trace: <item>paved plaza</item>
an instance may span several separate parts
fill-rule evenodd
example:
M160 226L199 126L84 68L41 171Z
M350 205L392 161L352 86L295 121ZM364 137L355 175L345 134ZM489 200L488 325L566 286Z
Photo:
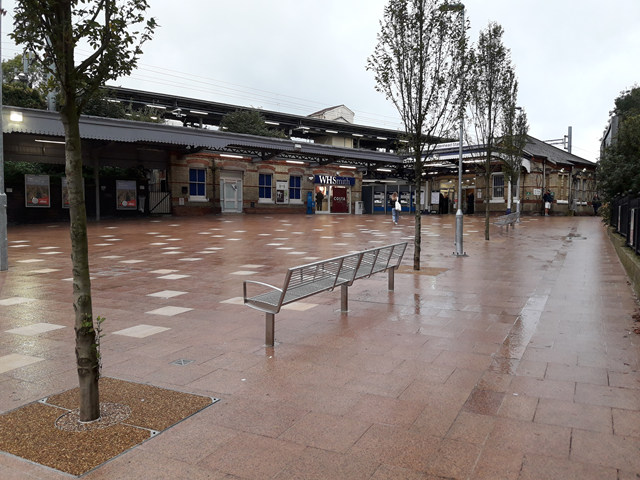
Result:
M529 217L503 237L492 225L490 242L484 241L484 218L465 217L465 249L469 258L452 258L455 216L423 216L423 267L435 267L431 275L395 274L395 292L388 291L386 273L358 281L349 290L349 313L340 313L340 290L320 294L285 307L276 317L276 347L264 348L265 314L242 305L242 281L253 280L281 286L288 267L400 241L410 242L402 265L413 265L413 218L404 215L396 228L388 216L241 215L104 221L88 225L94 313L106 318L102 343L103 375L222 399L221 401L87 474L86 479L345 479L628 480L640 478L640 385L638 336L632 332L635 297L599 217ZM67 223L9 227L9 272L0 273L0 412L5 412L78 385L75 369L70 244ZM0 479L57 479L70 477L0 452Z

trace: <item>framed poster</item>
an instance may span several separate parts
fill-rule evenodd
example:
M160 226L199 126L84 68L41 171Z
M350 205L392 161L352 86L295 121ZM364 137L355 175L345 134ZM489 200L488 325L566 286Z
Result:
M50 190L49 175L25 175L25 203L26 207L41 207L50 208Z
M136 181L130 181L116 180L116 190L117 210L135 210L137 207L137 198Z
M276 204L285 204L289 203L289 188L288 181L284 181L276 180Z
M69 207L69 193L67 181L66 177L62 177L61 179L62 191L62 208L68 209ZM84 177L83 179L83 197L85 193L84 184Z

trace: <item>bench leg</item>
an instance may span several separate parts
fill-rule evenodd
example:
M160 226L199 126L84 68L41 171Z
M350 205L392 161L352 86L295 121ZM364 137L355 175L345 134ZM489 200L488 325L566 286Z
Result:
M266 313L266 338L265 342L266 346L274 347L275 341L275 314L270 313Z
M394 289L394 276L395 268L391 268L389 269L388 270L388 290L393 291Z
M342 285L341 288L341 312L345 313L348 312L348 285Z

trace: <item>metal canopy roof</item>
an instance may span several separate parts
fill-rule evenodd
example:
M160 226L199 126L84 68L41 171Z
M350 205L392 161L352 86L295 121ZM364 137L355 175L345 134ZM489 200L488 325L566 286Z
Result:
M368 150L339 147L273 138L150 123L99 117L82 116L80 120L80 131L82 139L91 139L104 141L152 144L180 150L185 153L205 150L218 153L229 153L253 157L254 161L270 160L276 158L300 160L310 162L310 166L325 165L333 163L364 167L402 164L402 160L397 154ZM57 112L13 107L3 107L3 133L19 133L55 137L64 137L64 131L60 116ZM17 121L11 119L11 112L22 113L22 121Z
M360 147L370 149L383 148L388 151L397 149L400 136L405 133L397 129L389 129L328 120L308 116L304 116L235 105L138 90L108 86L104 88L110 91L115 95L114 99L127 103L131 102L136 107L155 105L161 110L165 112L165 118L179 120L185 123L190 123L196 126L201 122L206 125L218 126L223 116L237 110L254 110L260 112L269 124L288 133L295 137L310 139L331 135L347 137L359 142ZM171 113L176 110L176 114Z

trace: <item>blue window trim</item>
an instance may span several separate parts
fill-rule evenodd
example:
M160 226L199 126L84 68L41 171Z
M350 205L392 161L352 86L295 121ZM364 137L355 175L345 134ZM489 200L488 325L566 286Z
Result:
M289 181L289 201L301 201L301 184L302 176L290 176Z
M273 174L261 173L259 175L259 180L258 184L259 188L259 201L266 201L270 202L273 198L272 194L273 186Z
M189 193L190 197L206 197L206 168L189 168Z

